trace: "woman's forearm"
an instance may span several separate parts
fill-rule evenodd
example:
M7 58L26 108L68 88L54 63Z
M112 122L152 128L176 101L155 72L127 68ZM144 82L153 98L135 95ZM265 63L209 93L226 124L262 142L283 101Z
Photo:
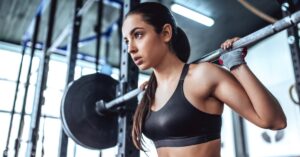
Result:
M256 77L251 71L246 64L243 64L231 70L231 72L244 88L256 112L265 125L264 124L265 128L276 129L281 129L285 127L286 125L286 118L280 105L276 98L272 95Z

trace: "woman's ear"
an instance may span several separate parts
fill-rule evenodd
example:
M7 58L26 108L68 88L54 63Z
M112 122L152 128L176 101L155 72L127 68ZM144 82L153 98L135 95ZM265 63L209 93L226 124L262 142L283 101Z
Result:
M165 42L169 42L171 39L173 34L172 33L172 26L169 24L165 24L163 27L162 34L161 34L163 39Z

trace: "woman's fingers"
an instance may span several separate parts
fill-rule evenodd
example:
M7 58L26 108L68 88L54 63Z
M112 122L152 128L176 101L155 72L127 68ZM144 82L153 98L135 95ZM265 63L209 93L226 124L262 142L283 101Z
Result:
M221 44L221 48L225 50L230 49L235 41L239 40L241 38L237 37L233 37L235 38L228 39L224 42Z
M145 82L141 84L139 88L143 90L143 91L147 88L148 82L149 81L145 81Z

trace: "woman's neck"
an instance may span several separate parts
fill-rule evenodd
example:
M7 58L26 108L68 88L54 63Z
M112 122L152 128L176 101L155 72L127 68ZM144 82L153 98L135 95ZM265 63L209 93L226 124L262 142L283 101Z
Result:
M171 53L168 57L164 57L167 58L163 60L160 64L155 67L154 68L154 73L156 77L157 81L158 84L162 83L167 82L176 78L176 76L180 75L181 72L184 65L184 62L183 62L174 55L172 54Z

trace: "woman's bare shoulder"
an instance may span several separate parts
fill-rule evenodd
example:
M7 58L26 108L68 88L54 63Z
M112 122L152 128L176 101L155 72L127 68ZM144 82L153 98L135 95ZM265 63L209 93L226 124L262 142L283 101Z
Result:
M214 63L204 62L203 63L193 64L191 64L189 70L188 74L186 78L186 87L189 87L190 91L196 92L193 94L197 95L199 94L203 96L201 97L207 97L215 88L217 84L218 80L212 73L216 73L217 69L222 68L215 64Z
M218 65L210 62L201 62L203 63L192 64L190 65L190 69L189 71L194 74L203 75L201 76L205 75L209 75L217 73L220 71L226 71L225 69Z
M231 76L230 72L225 69L219 65L213 63L207 62L202 62L204 63L192 64L190 66L189 73L191 80L196 81L203 81L207 83L211 83L213 84L218 82L225 78L231 77L230 74Z

